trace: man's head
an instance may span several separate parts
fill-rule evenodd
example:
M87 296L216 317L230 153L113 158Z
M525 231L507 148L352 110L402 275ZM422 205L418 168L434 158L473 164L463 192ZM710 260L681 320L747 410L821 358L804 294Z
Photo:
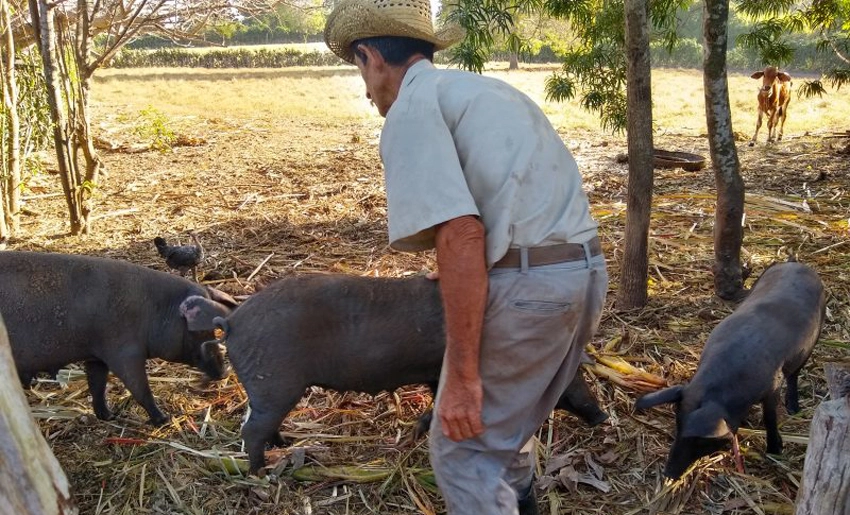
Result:
M430 0L343 0L328 17L324 34L325 43L338 56L350 63L355 63L352 45L355 41L373 38L388 37L408 38L433 44L433 52L447 48L463 38L463 31L459 26L451 25L435 30L432 22Z
M385 116L397 96L404 74L409 66L421 58L432 60L434 52L452 45L463 37L462 29L452 26L435 31L431 19L430 0L343 0L328 17L324 35L326 43L333 52L343 59L358 66L367 89L366 97L373 101L381 115Z

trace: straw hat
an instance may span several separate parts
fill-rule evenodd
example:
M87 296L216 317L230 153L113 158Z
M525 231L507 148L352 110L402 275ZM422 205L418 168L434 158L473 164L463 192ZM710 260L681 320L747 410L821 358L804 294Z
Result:
M325 43L336 55L349 62L354 64L354 55L350 48L351 43L357 40L371 37L388 36L408 37L434 43L435 51L445 49L462 39L464 35L463 29L454 25L448 26L435 31L431 19L431 9L430 0L343 0L328 17L324 34Z

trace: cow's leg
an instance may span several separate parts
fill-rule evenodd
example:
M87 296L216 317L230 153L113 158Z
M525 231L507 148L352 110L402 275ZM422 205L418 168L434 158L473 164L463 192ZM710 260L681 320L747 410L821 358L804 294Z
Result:
M763 110L759 107L756 125L755 132L750 142L749 146L753 146L755 145L758 133L762 124Z
M780 108L779 115L779 124L778 135L777 140L781 140L783 136L784 126L787 114L788 104L785 105Z
M775 138L775 131L777 119L777 112L774 108L768 115L768 137L767 142L773 142Z

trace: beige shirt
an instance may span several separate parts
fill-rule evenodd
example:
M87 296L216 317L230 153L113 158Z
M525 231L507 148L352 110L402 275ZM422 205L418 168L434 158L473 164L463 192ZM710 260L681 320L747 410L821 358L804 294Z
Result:
M389 239L392 247L400 250L415 251L434 248L435 225L463 215L478 215L486 228L486 251L488 268L502 257L509 247L536 246L567 242L583 243L595 236L597 225L591 216L576 162L540 108L523 93L502 81L463 71L437 69L428 60L421 60L410 67L405 76L397 98L387 114L379 148L384 165L388 206Z

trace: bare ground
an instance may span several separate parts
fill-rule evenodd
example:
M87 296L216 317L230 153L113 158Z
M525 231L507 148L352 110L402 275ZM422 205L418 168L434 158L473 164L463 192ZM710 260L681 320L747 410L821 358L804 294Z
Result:
M22 238L11 242L9 248L103 255L165 270L151 242L156 235L188 243L186 231L197 231L208 255L200 271L201 280L235 295L248 295L264 283L287 274L321 271L376 275L401 275L435 267L431 254L402 254L387 248L384 195L376 139L380 126L373 122L330 123L314 120L223 120L212 113L204 120L186 120L179 131L185 144L167 152L102 151L108 174L97 192L94 233L78 238L69 237L57 177L49 173L32 179ZM159 429L144 425L145 415L118 380L110 380L109 399L120 416L114 422L97 421L92 414L84 378L74 369L64 389L46 381L28 394L43 431L69 478L82 513L337 514L440 513L442 505L428 471L427 442L407 443L411 425L431 400L424 388L414 387L372 397L312 389L280 429L294 439L292 447L268 452L271 473L262 479L221 471L230 456L245 465L238 431L247 400L235 377L207 385L186 367L154 361L148 366L154 392L163 408L174 416L172 424ZM591 430L570 415L558 413L539 432L542 513L606 514L649 513L790 513L802 473L806 439L813 412L826 395L822 366L826 360L848 359L850 270L847 255L850 180L846 139L824 139L822 135L794 135L779 144L738 147L748 194L744 255L756 276L771 262L793 252L820 273L829 289L828 317L819 346L800 376L801 413L780 418L787 448L782 456L767 456L758 408L751 415L752 429L741 430L746 473L737 473L727 452L703 460L679 482L665 486L659 478L675 423L667 407L636 415L631 407L640 390L597 376L592 386L611 419ZM601 231L611 276L608 306L593 349L623 358L675 384L691 376L708 333L734 307L712 296L713 170L657 169L650 250L650 304L640 312L624 313L613 310L621 262L628 166L615 159L626 150L623 138L589 132L562 134L580 164ZM708 154L705 136L658 134L657 147ZM111 139L132 143L129 132L110 131ZM121 126L113 112L101 114L112 128Z

